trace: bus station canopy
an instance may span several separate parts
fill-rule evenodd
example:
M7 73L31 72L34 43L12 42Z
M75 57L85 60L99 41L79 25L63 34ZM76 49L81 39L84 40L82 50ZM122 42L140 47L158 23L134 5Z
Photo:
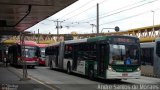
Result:
M47 18L70 5L77 1L78 0L0 0L0 37L2 37L2 35L18 35L20 31L21 32L24 31L29 28L43 20Z

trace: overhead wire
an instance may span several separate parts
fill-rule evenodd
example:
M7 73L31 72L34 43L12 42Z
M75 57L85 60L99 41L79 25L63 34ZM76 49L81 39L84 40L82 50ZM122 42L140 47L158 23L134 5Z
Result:
M107 24L108 24L120 21L128 19L142 15L146 13L149 13L147 12L143 13L141 13L127 17L120 19L112 21L105 23L98 25L101 26Z
M130 4L119 8L108 12L100 15L100 16L105 15L109 13L111 13L122 9L125 8L132 6L136 4L138 4L147 0L141 0L141 1ZM82 22L80 21L84 21L94 18L96 18L96 16L92 17L79 21Z
M142 3L144 4L139 5L129 8L127 8L127 9L116 12L105 16L98 18L100 19L111 16L117 14L121 13L122 12L130 10L136 8L140 7L144 5L152 3L156 1L157 1L159 0L154 0L146 3ZM96 20L97 19L95 19L87 21L88 22Z
M103 18L116 14L126 11L136 8L140 7L144 5L152 3L156 1L157 1L159 0L154 0L149 2L148 2L137 6L126 9L127 10L120 11L116 13L111 14L106 16L100 17L100 19Z
M63 21L66 21L74 17L78 16L87 11L97 6L95 5L92 6L86 9L81 12L69 17L70 18L68 18ZM107 1L108 0L103 0L103 1L98 4L100 4Z
M66 21L74 17L78 16L83 13L89 10L94 7L96 6L94 5L90 7L85 10L83 10L83 11L76 14L64 20L65 21Z
M109 15L98 18L100 19L110 16L120 13L126 11L139 7L153 2L157 1L159 0L152 0L152 1L141 4L133 7L122 10L114 13L109 14ZM146 0L141 0L141 1L128 5L124 7L122 7L122 9L129 6L137 4L141 2L144 2ZM85 22L90 22L95 20L97 19L91 19L93 20L84 21L87 19L79 21L80 24L82 21ZM119 9L115 9L117 10L121 9L120 7ZM115 10L114 11L110 11L110 12L114 12ZM68 17L67 21L69 19ZM101 14L100 16L102 16ZM72 16L71 18L73 18ZM101 3L102 3L102 2L101 1ZM103 13L103 15L104 15L104 14Z
M134 15L127 17L116 20L115 20L105 23L98 25L101 26L107 24L108 24L121 21L132 18L142 15L147 14L145 13L150 13L152 11L156 11L160 10L160 8L158 8L148 11L144 12Z
M150 13L151 11L155 11L160 10L160 8L158 8L156 9L144 12L134 15L120 19L112 21L98 25L101 26L107 24L108 24L116 22L121 21L135 17L146 14L146 13Z
M95 0L91 0L81 6L77 8L72 11L69 12L60 18L58 19L61 19L68 15L69 15L74 12L80 9L89 4L89 3L94 1Z
M136 6L119 11L99 18L101 19L109 16L115 15L115 14L121 13L121 12L128 11L128 10L134 9L134 8L137 8L141 6L146 5L146 4L149 4L159 0L154 0L142 4L144 4L136 5ZM117 20L114 20L115 21L107 22L107 23L104 23L99 25L104 25L109 23L117 22L117 21L125 20L125 19L128 19L133 17L139 16L144 14L144 12L139 14L133 15L133 16L131 16ZM69 18L68 18L64 21L68 20L74 17L79 15L90 9L90 8L93 8L93 6L85 10L85 11L83 11ZM126 7L131 6L132 4L128 5L118 9L116 9L116 10L122 9ZM81 24L81 22L72 22L72 25L73 23L76 23L76 24ZM87 22L87 23L94 20L90 20L85 22L85 23ZM145 0L141 0L141 1L139 1L139 4L140 2L144 2ZM135 3L133 3L133 5L138 4L138 2ZM115 10L114 11L110 11L110 12L114 12ZM104 0L103 2L106 1ZM82 22L83 24L84 22ZM85 21L83 20L83 21ZM87 4L87 3L86 3ZM103 14L104 15L104 14ZM102 15L101 16L102 16ZM94 19L95 20L95 19Z

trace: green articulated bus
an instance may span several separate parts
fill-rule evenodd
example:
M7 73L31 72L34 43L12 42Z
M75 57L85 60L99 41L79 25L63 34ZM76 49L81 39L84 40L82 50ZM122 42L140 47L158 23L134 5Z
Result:
M113 79L121 79L140 78L141 74L140 65L140 46L139 39L135 37L127 36L100 36L96 37L90 38L75 40L70 40L51 44L46 47L46 52L45 52L48 62L48 64L51 69L55 68L62 69L67 71L67 73L71 73L72 72L84 75L86 75L90 78L94 78Z

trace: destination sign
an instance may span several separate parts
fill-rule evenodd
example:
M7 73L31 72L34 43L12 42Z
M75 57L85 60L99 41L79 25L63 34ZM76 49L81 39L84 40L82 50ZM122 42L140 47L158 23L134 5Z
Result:
M116 37L118 38L113 38L111 42L118 43L116 42L123 43L136 43L136 39L128 38Z

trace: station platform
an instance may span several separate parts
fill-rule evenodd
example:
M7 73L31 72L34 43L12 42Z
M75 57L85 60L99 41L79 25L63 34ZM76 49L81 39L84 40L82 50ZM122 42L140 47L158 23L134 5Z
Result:
M53 88L50 88L44 85L43 84L36 81L30 78L26 79L21 78L23 77L23 74L21 74L17 71L16 70L16 69L10 66L8 66L6 67L1 61L0 63L0 90L53 90Z

